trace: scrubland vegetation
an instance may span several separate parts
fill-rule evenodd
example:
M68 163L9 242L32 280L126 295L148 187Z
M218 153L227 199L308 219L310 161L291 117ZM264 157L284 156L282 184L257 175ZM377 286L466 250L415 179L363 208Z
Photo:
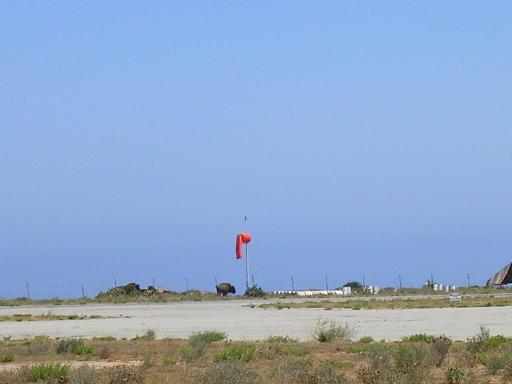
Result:
M452 341L448 337L423 334L412 335L397 342L374 341L370 336L354 340L354 332L344 324L320 321L312 332L315 341L304 342L285 336L276 336L257 342L232 342L222 332L206 331L193 334L187 340L171 339L155 340L155 333L149 330L143 335L130 340L117 340L111 337L106 337L89 340L75 339L54 340L43 336L23 341L3 340L0 344L0 383L18 384L24 383L114 384L129 383L241 384L258 383L295 384L361 384L482 383L512 383L512 339L499 335L492 336L486 328L482 328L466 341Z
M432 298L428 297L419 298L391 298L384 300L376 298L367 298L363 300L355 298L343 301L326 299L321 301L284 302L275 302L260 304L259 308L270 309L312 308L318 308L327 310L338 309L350 309L354 310L369 309L414 309L437 308L458 308L481 307L512 306L512 296L503 296L487 295L474 297L475 296L463 297L462 301L454 302L450 302L447 296L440 296Z

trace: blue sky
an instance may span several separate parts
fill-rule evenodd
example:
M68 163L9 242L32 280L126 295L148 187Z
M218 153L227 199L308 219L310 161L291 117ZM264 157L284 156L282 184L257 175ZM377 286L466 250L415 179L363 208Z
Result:
M27 280L34 296L77 296L83 282L89 296L117 282L157 283L176 290L184 290L186 276L193 287L213 290L214 278L243 285L243 263L234 261L234 241L245 214L254 237L251 252L255 280L266 289L289 289L292 274L298 288L322 287L327 272L331 287L361 277L380 286L397 285L400 274L406 285L416 286L431 275L446 283L463 284L467 273L478 284L511 259L512 201L512 49L512 5L507 1L355 2L260 1L256 2L151 2L5 1L0 3L0 154L0 296L23 296Z

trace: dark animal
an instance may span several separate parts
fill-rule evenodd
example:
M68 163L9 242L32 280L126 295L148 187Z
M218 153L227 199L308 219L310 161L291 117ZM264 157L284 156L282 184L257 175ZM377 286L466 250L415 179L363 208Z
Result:
M230 293L235 294L236 292L235 286L234 286L229 283L221 283L216 286L217 294L218 295L226 296Z

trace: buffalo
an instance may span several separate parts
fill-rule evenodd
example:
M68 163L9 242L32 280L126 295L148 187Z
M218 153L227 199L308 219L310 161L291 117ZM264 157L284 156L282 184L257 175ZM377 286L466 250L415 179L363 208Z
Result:
M231 283L221 283L216 286L217 295L227 296L230 293L235 294L236 292L235 286L230 284Z

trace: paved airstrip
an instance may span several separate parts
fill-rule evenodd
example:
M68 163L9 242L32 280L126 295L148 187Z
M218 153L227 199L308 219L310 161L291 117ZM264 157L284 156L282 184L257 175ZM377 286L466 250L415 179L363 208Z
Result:
M363 310L335 309L327 311L322 309L262 309L257 306L266 301L227 300L221 301L186 302L154 304L127 304L115 305L105 304L72 306L0 307L0 315L11 315L17 313L44 314L50 311L54 314L100 315L104 318L80 320L0 322L0 337L10 337L14 339L30 338L39 335L46 335L52 337L78 337L91 338L97 336L110 336L130 338L141 334L150 329L155 331L158 338L170 337L184 338L195 332L205 330L216 330L225 332L231 340L250 340L261 339L275 335L287 335L305 340L311 339L313 330L319 320L332 320L350 325L355 331L356 337L371 336L377 340L383 339L394 340L414 333L445 334L455 339L465 339L475 334L481 324L487 326L493 334L502 334L512 337L512 307L458 308L393 310Z

